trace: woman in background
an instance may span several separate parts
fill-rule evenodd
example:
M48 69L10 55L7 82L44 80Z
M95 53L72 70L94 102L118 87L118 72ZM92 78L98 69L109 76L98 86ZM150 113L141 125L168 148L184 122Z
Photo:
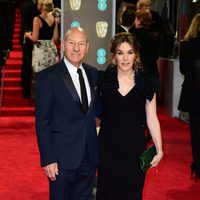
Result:
M162 19L157 11L152 10L151 5L151 0L138 0L136 6L138 11L139 10L145 10L150 12L152 17L151 23L149 27L150 31L157 35L158 36L162 39L163 36L162 35L163 22Z
M200 77L195 77L195 62L198 61L200 62L200 13L195 15L185 36L180 46L180 71L184 76L184 80L182 86L181 94L178 107L179 111L189 112L190 131L191 137L192 156L191 171L192 177L196 180L200 180L200 89L197 89L196 82L195 82L197 78L200 79Z
M98 173L97 200L141 200L145 176L140 167L139 160L139 156L145 151L146 147L144 128L144 124L147 123L157 150L157 154L153 159L151 163L152 167L157 166L163 155L161 137L160 127L156 112L156 99L155 94L157 89L153 79L148 80L148 77L140 62L138 53L139 49L138 43L135 37L130 33L123 32L117 34L112 38L110 47L111 59L111 63L115 65L106 70L102 81L101 92L103 111L103 118L101 122L99 135L100 153L100 160Z
M58 62L58 54L56 46L54 42L56 42L59 36L58 28L58 24L59 22L53 16L50 12L53 10L54 6L52 0L38 0L37 8L40 13L40 15L35 17L33 23L33 32L26 32L24 36L24 37L29 39L34 42L34 45L32 57L32 71L33 69L32 78L32 84L31 97L34 98L35 94L35 75L40 71Z
M137 10L135 13L135 19L134 26L128 31L131 33L135 35L140 45L140 49L139 51L142 64L147 68L149 73L151 74L154 79L155 76L156 80L159 80L159 74L158 69L157 62L159 55L159 50L160 46L159 43L159 39L156 35L151 32L149 28L151 24L152 18L151 14L149 11L145 10ZM158 84L159 86L159 81Z

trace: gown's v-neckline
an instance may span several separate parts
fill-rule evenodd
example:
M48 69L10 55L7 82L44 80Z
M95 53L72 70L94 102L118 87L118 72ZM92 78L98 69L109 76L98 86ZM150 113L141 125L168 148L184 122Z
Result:
M117 89L118 94L122 97L124 97L128 96L131 92L136 86L135 84L125 95L121 94L122 93L118 90L120 89Z

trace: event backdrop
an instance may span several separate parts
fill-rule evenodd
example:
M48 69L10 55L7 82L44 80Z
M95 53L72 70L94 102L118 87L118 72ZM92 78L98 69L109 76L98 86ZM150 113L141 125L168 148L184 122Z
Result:
M109 42L111 38L115 32L115 16L116 0L62 0L61 3L62 14L61 37L62 41L64 33L68 28L72 27L79 26L83 28L87 31L89 38L90 44L90 48L87 57L83 60L99 69L104 70L107 66L107 59L109 55L108 48L109 50Z

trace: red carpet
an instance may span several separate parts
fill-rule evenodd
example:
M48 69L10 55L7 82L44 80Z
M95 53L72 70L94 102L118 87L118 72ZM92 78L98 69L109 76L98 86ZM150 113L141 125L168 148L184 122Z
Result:
M7 59L5 69L5 78L4 82L3 95L1 112L1 116L33 116L34 114L34 102L31 100L22 98L21 77L22 52L21 46L19 44L20 22L21 24L19 11L17 9L16 14L15 25L14 29L13 42L13 50L9 52L9 56Z
M163 138L164 158L160 164L159 167L150 169L148 173L145 185L144 196L144 200L196 200L200 199L200 194L199 190L200 186L200 182L197 183L192 180L191 181L190 172L191 154L189 132L189 126L175 118L170 118L164 115L159 115L161 126Z
M39 156L38 149L36 143L35 133L34 126L34 117L0 117L0 128L1 132L0 137L0 164L1 168L0 172L1 176L0 183L0 200L47 200L47 191L48 187L47 184L47 180L43 173L43 172L39 165Z
M36 141L34 125L34 117L0 117L0 164L1 168L0 191L0 200L48 200L48 182L42 170L39 165L39 155ZM190 179L190 170L189 168L191 160L191 155L189 139L189 130L188 125L176 119L159 114L162 129L164 150L165 155L159 167L150 169L147 175L144 191L144 196L143 200L196 200L200 199L200 194L199 190L200 186L200 182L197 183Z

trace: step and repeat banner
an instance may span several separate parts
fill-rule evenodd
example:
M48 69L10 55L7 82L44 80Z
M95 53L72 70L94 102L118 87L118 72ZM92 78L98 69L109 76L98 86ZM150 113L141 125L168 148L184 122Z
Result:
M107 61L109 54L109 43L111 38L115 32L115 20L116 0L62 0L61 3L62 16L61 33L61 38L63 41L65 31L71 27L79 26L83 28L87 31L89 37L90 47L88 54L84 60L86 62L101 70L105 70L107 66Z

